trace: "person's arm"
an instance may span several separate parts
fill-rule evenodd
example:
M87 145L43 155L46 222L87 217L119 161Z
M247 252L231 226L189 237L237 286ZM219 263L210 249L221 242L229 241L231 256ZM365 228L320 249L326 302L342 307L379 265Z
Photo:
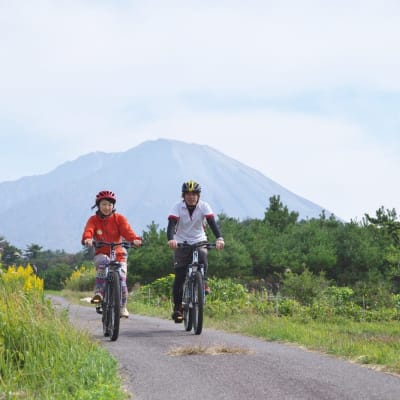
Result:
M87 222L86 224L82 235L81 244L84 245L92 246L93 238L95 229L95 225L92 217L90 217Z
M216 223L215 219L213 215L211 215L206 217L207 222L210 228L214 235L215 235L216 239L221 238L222 238L220 230Z
M210 215L206 217L207 222L209 226L216 238L216 248L219 249L223 249L224 247L224 240L222 236L219 228L216 223L215 219L213 215Z
M176 231L177 220L178 222L177 218L173 217L169 217L168 220L167 233L167 237L168 241L174 239L175 229Z
M174 216L169 216L168 219L167 234L168 246L173 249L177 247L177 243L175 239L174 241L174 235L176 230L176 226L178 221L178 218Z

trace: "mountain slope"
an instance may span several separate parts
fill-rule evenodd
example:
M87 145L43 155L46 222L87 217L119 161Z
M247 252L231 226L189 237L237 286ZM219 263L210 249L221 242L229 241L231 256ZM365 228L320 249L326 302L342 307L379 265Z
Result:
M300 220L320 216L323 208L295 194L253 169L207 146L161 139L153 141L148 141L125 152L115 153L91 153L61 165L47 174L22 178L16 181L0 183L0 195L3 201L3 205L0 215L0 236L4 236L10 243L23 249L33 243L41 245L46 249L63 249L69 252L75 252L81 250L80 239L82 230L87 219L93 212L90 208L94 203L95 194L100 190L107 189L113 190L118 196L117 210L127 216L133 228L140 234L153 221L165 229L169 212L173 204L180 199L180 190L182 182L189 179L197 180L203 188L202 198L210 203L215 213L224 213L230 217L241 219L252 218L262 219L269 204L269 198L274 195L280 195L282 203L288 206L289 210L299 212Z

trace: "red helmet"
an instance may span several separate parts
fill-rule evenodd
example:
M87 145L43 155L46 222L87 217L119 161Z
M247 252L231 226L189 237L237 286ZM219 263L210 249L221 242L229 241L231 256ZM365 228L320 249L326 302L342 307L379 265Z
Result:
M116 200L116 196L114 192L106 190L102 190L104 191L100 191L96 196L96 205L98 206L100 201L104 199L105 199L115 204Z

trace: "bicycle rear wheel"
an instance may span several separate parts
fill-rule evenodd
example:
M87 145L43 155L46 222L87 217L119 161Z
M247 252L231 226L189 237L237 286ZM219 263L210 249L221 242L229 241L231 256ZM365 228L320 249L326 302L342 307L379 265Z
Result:
M111 341L117 340L119 334L120 318L120 279L119 275L117 271L110 271L107 284L106 283L105 304L103 308L103 330L104 336L109 337Z
M203 325L204 296L204 286L203 277L200 271L197 271L195 274L193 284L193 301L192 316L194 333L197 335L201 334Z

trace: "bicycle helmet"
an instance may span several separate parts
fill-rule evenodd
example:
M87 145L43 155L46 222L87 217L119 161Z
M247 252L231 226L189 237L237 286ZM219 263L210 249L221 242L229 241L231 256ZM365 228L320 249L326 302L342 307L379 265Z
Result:
M201 190L201 189L200 185L196 182L192 180L190 180L188 181L183 183L182 188L182 193L187 193L191 192L195 193L200 194Z
M116 200L116 196L114 192L106 190L102 190L104 191L100 191L96 196L96 206L98 206L100 201L104 199L109 201L115 204Z

